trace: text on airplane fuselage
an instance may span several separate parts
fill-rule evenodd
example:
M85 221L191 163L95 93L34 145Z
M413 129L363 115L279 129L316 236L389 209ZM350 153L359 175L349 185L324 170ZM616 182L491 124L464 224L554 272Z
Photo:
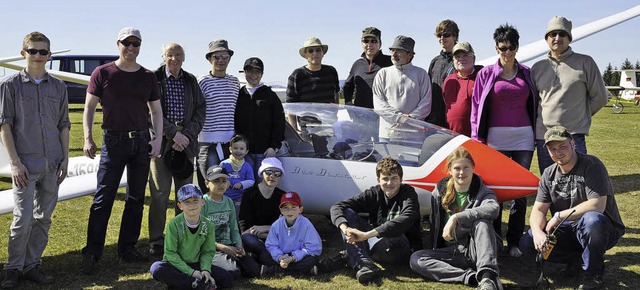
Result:
M342 173L336 172L322 168L315 170L305 169L299 168L301 167L296 166L293 170L288 172L288 174L301 175L311 175L319 177L339 178L352 179L364 179L368 177L365 175L355 175L357 174L352 175L348 173Z
M74 166L68 170L67 177L72 177L97 172L99 168L99 163L95 162L84 162L82 163L78 163L74 164Z

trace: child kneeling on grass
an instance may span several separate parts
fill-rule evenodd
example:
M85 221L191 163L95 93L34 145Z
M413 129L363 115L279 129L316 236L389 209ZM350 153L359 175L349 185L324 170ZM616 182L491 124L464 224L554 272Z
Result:
M171 219L166 229L163 260L152 264L150 271L153 278L168 285L171 289L211 289L231 287L233 278L230 273L219 267L212 265L211 261L216 251L215 246L215 233L213 224L199 213L204 203L203 196L199 188L191 184L186 184L178 190L178 206L183 212Z
M317 275L318 272L317 263L322 250L322 243L319 235L311 222L301 214L303 210L302 203L299 195L295 192L287 192L281 197L280 207L281 217L273 223L270 230L265 243L266 247L273 259L272 263L261 266L261 276L267 276L278 272L282 272L294 274L306 274Z

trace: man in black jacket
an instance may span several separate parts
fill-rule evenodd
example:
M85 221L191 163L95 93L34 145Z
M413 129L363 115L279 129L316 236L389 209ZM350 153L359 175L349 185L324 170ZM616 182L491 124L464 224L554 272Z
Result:
M397 161L389 157L385 157L376 165L376 172L378 184L354 197L334 204L331 208L331 220L342 232L346 250L346 262L348 266L357 270L356 277L360 283L365 284L377 278L381 269L373 263L372 259L380 263L399 264L408 264L409 257L413 251L422 249L422 242L420 222L420 208L417 195L414 188L402 183L403 168ZM360 213L368 213L368 221L361 218Z
M161 150L163 158L152 158L150 166L149 184L151 196L149 211L149 234L150 254L155 256L162 257L164 240L163 234L166 220L166 212L170 194L172 177L175 185L175 192L184 185L193 182L193 167L192 163L198 152L198 146L197 137L202 128L206 109L203 95L195 77L181 68L185 58L184 49L178 43L171 43L163 46L163 65L155 71L161 93L161 102L163 113L163 134ZM176 155L185 153L180 160L187 165L176 164ZM181 167L187 171L183 174L175 171ZM180 210L176 208L176 216Z

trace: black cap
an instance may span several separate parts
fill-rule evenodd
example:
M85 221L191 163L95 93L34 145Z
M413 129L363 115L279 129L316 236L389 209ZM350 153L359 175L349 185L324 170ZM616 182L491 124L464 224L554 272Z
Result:
M245 62L243 68L243 70L247 70L251 68L256 68L260 70L262 73L264 70L264 65L261 59L260 59L256 57L249 57ZM245 72L243 71L242 71L240 72Z

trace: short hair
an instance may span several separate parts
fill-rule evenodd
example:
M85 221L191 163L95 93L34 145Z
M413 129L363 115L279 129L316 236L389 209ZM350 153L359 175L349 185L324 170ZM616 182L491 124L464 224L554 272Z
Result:
M453 34L457 39L459 35L459 29L457 25L453 20L447 19L442 21L437 25L435 32L436 35L440 33L449 33Z
M493 35L494 40L496 44L500 43L501 42L506 42L508 41L513 45L519 46L519 34L516 28L513 26L507 23L504 24L497 27Z
M403 170L402 167L399 162L394 159L391 157L387 156L382 159L377 163L376 168L376 176L379 178L381 174L388 175L396 174L396 173L402 178L403 174Z
M22 49L24 50L28 49L28 42L45 42L47 45L47 49L50 50L50 41L44 34L40 32L35 31L26 35L23 40L23 45Z
M229 143L231 147L234 143L240 142L244 142L248 148L249 145L248 138L243 135L239 134L233 136L230 141Z
M180 49L183 53L184 55L184 49L180 44L176 43L170 43L163 45L162 52L163 50L163 55L165 54L167 50L174 49Z

